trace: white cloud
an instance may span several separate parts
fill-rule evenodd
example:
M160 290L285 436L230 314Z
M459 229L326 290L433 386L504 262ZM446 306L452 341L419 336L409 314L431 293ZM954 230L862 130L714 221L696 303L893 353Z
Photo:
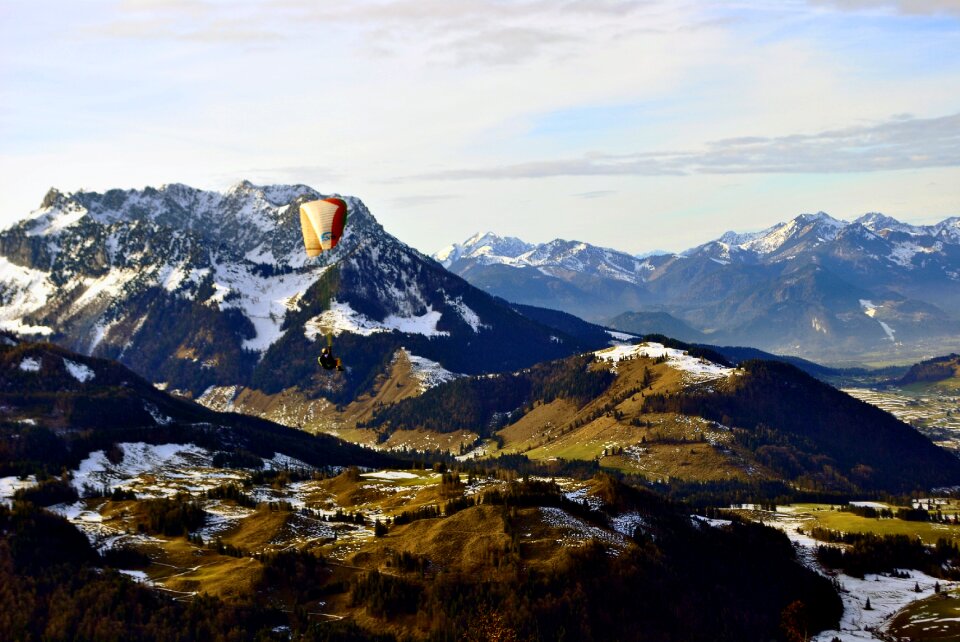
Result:
M960 0L812 0L813 5L827 6L846 11L886 10L905 15L951 15L960 16Z
M866 172L937 167L960 166L960 113L937 118L920 119L899 115L876 125L854 126L811 134L796 134L774 137L755 136L726 139L710 142L698 151L645 152L623 155L589 155L566 161L548 160L478 169L451 169L417 177L432 180L539 178L554 176L629 175L681 175L695 173L735 174L742 173L809 173Z

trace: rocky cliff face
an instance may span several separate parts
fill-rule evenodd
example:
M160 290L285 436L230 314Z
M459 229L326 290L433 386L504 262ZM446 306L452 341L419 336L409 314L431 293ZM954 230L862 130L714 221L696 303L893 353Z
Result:
M366 387L402 346L455 372L477 373L518 367L585 348L579 340L538 324L477 289L387 233L358 198L347 196L349 219L346 234L336 250L310 260L303 251L299 225L299 204L325 195L305 185L256 186L244 180L221 194L177 184L148 189L64 194L51 189L34 215L0 234L0 328L50 339L84 353L117 359L156 382L199 394L211 385L242 385L272 391L295 387L343 401ZM316 370L317 340L330 333L349 366L345 374L334 376Z

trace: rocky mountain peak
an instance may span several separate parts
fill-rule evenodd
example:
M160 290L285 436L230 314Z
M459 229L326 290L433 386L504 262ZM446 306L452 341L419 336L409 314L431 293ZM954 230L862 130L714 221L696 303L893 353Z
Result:
M532 250L535 246L514 237L502 237L489 231L484 233L477 233L467 239L462 243L454 243L433 254L432 257L446 267L463 258L469 258L501 262L506 260L515 259L526 252Z

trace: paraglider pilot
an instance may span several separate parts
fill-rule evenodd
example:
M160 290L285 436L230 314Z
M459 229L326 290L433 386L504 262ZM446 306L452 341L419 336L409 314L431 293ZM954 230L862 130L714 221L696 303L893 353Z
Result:
M331 346L327 346L322 349L320 356L318 358L318 362L324 369L329 370L335 369L339 371L343 371L341 360L333 355Z
M301 203L300 208L300 220L305 250L308 257L315 257L326 251L331 251L336 247L343 235L348 216L347 203L337 196ZM332 354L332 334L327 332L327 344L318 358L318 363L327 370L343 371L341 360Z

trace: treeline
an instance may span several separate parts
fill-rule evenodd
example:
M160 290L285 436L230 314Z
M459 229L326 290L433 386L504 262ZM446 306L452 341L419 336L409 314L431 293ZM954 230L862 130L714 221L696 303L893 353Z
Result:
M960 520L957 515L944 515L941 510L937 509L933 512L923 508L912 508L900 507L895 510L885 507L848 505L839 507L841 511L852 513L865 518L888 519L899 519L905 521L930 522L949 524L957 524Z
M205 495L207 499L226 500L230 500L243 507L252 508L256 508L258 503L254 498L246 494L238 484L226 484L206 491Z
M206 521L206 514L200 502L194 501L189 494L178 494L175 498L147 499L139 501L137 505L138 513L137 527L140 532L173 536L187 535L191 531L195 531L204 525Z
M607 370L589 368L593 361L592 356L579 356L536 365L518 373L483 377L464 377L431 389L423 394L377 410L371 419L359 426L374 428L387 427L391 429L420 427L439 432L451 432L462 429L475 430L486 436L500 426L496 419L507 420L506 414L519 410L520 414L509 417L509 421L514 421L531 408L534 402L549 402L561 397L581 405L601 394L612 383L614 375Z
M919 538L905 535L880 535L865 533L845 533L815 527L811 532L811 536L822 541L846 544L845 548L823 545L817 547L817 559L825 566L836 569L843 569L846 574L861 578L867 573L890 573L903 568L916 569L934 577L953 580L960 579L960 550L954 542L941 537L933 547L926 546Z

